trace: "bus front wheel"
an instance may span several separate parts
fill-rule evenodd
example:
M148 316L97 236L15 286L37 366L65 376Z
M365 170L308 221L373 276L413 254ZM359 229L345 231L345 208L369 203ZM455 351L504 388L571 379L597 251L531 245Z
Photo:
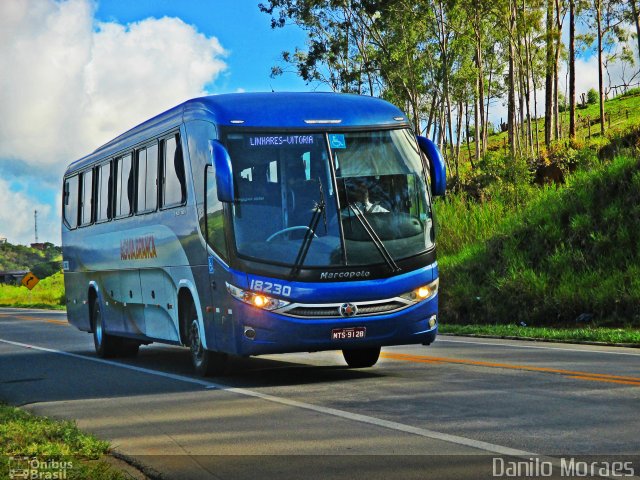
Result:
M204 348L200 336L200 332L197 319L193 319L189 330L190 352L193 365L196 373L205 376L214 376L223 374L225 370L227 361L227 355L223 353L210 351Z
M352 349L344 349L342 350L344 358L350 368L365 368L370 367L376 364L379 358L380 352L381 351L380 347L370 347L372 348Z
M91 305L91 323L93 334L94 344L97 355L102 358L111 358L116 356L119 351L121 340L120 338L107 334L104 328L104 321L99 303L96 298Z

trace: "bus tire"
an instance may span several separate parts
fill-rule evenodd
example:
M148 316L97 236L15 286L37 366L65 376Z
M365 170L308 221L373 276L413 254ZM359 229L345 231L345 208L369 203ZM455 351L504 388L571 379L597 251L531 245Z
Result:
M131 358L136 357L139 352L140 342L130 339L122 338L120 344L118 352L118 356L122 357Z
M189 335L190 351L192 363L197 374L204 376L214 376L224 374L228 358L226 354L205 349L201 342L199 328L197 319L193 319L189 329Z
M344 349L342 350L344 358L350 368L366 368L375 365L378 361L381 349L380 347L368 347L370 348L352 349Z
M101 311L99 300L95 299L91 304L91 325L93 333L94 344L97 355L102 358L112 358L118 355L121 344L121 338L110 335L105 332L104 325L104 320Z

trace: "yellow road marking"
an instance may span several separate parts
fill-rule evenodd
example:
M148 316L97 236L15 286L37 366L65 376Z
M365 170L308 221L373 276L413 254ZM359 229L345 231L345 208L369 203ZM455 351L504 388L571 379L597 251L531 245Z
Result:
M0 317L20 319L20 320L35 321L50 323L59 325L63 325L68 326L68 322L59 320L49 319L51 318L38 317L23 315L0 314Z
M559 374L569 378L610 383L616 383L628 385L640 386L640 377L623 376L585 372L574 371L552 368L510 364L462 359L456 359L444 357L413 355L390 352L382 352L381 357L394 360L406 361L418 363L439 363L456 364L526 371Z

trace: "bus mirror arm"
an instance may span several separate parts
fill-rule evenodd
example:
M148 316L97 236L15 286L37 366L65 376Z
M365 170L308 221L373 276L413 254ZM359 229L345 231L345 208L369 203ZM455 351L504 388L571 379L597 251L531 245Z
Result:
M231 203L235 201L235 191L234 187L232 166L230 157L225 147L218 140L210 140L209 145L212 162L215 172L218 199L222 202L229 202Z
M426 156L429 162L429 171L431 179L431 189L434 196L444 196L446 189L446 167L441 153L435 143L427 138L422 136L416 136L418 144L421 150Z

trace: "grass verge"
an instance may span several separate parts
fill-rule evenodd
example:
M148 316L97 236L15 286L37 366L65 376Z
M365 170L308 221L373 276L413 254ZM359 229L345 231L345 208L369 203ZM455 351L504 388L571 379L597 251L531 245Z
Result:
M628 345L640 346L640 330L627 328L562 328L528 327L513 325L472 325L440 324L439 333L463 335L472 335L496 337L514 337L522 339L530 339L550 341L573 342L593 342L617 345L623 344Z
M42 280L30 291L25 286L4 285L0 285L0 306L5 307L34 308L44 308L62 310L66 309L65 302L64 277L62 272L58 272L53 275Z
M104 456L109 452L109 444L79 431L74 422L52 420L48 418L36 416L14 407L0 403L0 478L51 478L106 480L122 480L130 478L104 461ZM36 477L32 476L34 471L39 475Z

